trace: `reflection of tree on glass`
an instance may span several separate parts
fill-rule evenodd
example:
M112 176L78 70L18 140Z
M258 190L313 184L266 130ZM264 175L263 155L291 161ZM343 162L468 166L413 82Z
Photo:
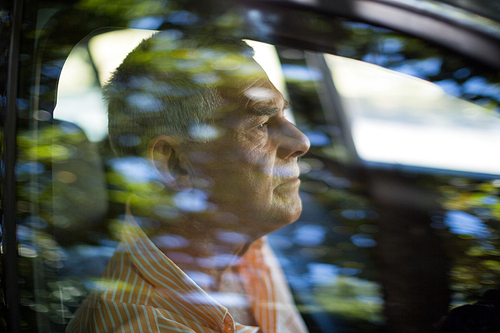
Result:
M298 189L300 183L297 159L309 149L309 141L297 128L283 117L286 102L251 56L253 50L240 41L209 38L205 36L185 37L177 32L165 31L142 43L124 60L103 92L108 102L110 139L124 166L126 161L146 159L153 178L161 184L165 199L153 208L158 212L156 221L145 219L131 194L121 232L121 242L107 268L100 286L80 307L68 327L68 332L91 331L139 331L139 326L148 331L249 332L303 332L307 330L296 309L278 263L263 236L296 220L302 209Z

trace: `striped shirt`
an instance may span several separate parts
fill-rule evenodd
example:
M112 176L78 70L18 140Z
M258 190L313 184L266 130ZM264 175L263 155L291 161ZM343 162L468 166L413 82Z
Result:
M243 325L235 322L228 310L202 289L162 252L151 241L133 219L129 220L124 228L121 242L106 268L98 288L82 304L75 313L66 330L67 333L88 332L121 332L125 333L162 332L239 333L273 333L278 332L307 333L307 329L293 302L291 294L278 262L265 238L258 239L237 263L236 270L240 278L250 307L258 327Z

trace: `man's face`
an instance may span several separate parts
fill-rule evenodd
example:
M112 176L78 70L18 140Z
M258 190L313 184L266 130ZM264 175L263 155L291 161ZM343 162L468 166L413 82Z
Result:
M310 143L306 136L284 117L283 111L287 104L282 95L272 84L266 76L243 84L236 95L226 94L229 111L223 112L215 122L214 126L220 134L219 138L196 147L188 154L194 173L199 177L208 181L205 186L210 202L214 204L218 212L230 213L237 217L234 226L250 228L243 232L254 233L259 237L294 221L299 217L302 207L298 192L300 183L299 177L298 157L302 156L309 149Z

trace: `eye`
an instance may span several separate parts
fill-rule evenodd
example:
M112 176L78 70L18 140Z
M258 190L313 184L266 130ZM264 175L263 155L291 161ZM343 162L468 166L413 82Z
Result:
M257 127L257 130L262 131L264 131L269 123L270 122L266 122L262 124Z

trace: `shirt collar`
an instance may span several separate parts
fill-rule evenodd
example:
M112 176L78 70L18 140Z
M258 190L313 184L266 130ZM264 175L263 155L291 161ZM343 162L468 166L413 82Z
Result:
M171 260L162 252L156 246L146 235L127 208L126 221L123 226L122 235L122 243L133 264L147 281L155 287L162 295L170 300L175 306L180 308L198 323L211 329L230 333L242 330L246 332L256 332L258 328L235 323L228 310L209 295L200 287Z

